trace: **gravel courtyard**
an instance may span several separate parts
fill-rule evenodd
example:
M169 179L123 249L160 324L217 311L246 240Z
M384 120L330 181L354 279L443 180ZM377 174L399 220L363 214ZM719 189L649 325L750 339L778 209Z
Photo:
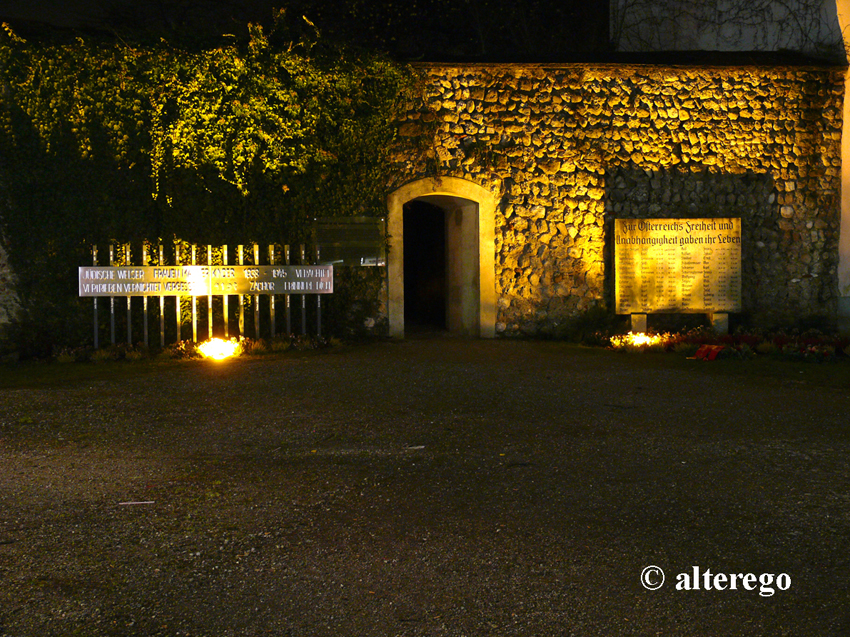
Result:
M0 635L11 637L138 635L445 636L793 635L826 637L850 634L850 384L822 380L849 365L689 361L677 356L631 355L537 342L444 339L411 340L226 361L111 363L86 376L69 366L69 380L0 385Z

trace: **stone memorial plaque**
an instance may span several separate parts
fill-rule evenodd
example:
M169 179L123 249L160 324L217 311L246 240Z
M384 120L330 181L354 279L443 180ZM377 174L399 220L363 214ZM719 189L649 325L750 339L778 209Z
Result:
M698 219L615 219L615 288L616 310L618 314L638 314L663 312L694 313L739 312L741 308L741 218L705 218Z
M110 267L79 267L79 297L115 296L198 296L256 294L328 294L333 292L333 267L325 265L255 266L249 265L197 266L132 266Z

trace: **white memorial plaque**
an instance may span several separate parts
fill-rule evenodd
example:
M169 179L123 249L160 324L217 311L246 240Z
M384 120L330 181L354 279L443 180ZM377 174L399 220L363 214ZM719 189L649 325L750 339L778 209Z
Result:
M159 266L79 267L79 297L115 296L199 296L253 294L328 294L333 292L333 265L262 265L182 266Z

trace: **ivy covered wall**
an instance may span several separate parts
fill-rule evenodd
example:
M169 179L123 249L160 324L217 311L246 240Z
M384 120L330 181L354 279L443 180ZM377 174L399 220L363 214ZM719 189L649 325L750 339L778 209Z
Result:
M4 25L0 40L0 234L4 239L0 259L8 258L20 311L11 336L21 348L39 353L60 344L85 342L90 330L91 304L76 298L77 266L91 264L91 244L181 240L199 244L304 243L314 216L384 216L385 175L391 172L389 155L396 147L396 118L413 95L415 73L380 56L326 45L311 35L291 42L282 28L267 32L250 24L244 38L223 37L220 46L196 50L174 47L166 42L144 45L113 41L26 42ZM0 283L8 294L12 278L3 274ZM344 316L345 312L329 309L327 316Z
M313 216L385 215L386 193L419 177L444 175L469 179L499 193L494 251L496 258L497 334L546 334L595 307L612 308L611 234L615 217L741 217L743 221L743 313L759 324L786 324L802 317L836 313L843 67L680 67L596 65L423 65L413 70L372 55L328 48L312 40L289 42L253 26L246 38L202 51L87 41L35 46L6 33L0 41L3 98L0 121L0 214L5 249L21 307L19 333L40 344L87 338L91 307L76 298L76 266L90 262L90 244L176 237L196 243L301 242ZM0 280L8 292L12 278L7 272Z

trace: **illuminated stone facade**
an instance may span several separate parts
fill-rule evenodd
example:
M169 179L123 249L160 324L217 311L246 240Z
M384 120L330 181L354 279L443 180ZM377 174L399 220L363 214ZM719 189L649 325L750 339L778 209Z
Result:
M812 315L838 315L842 108L845 68L834 67L669 67L580 64L576 65L421 65L428 108L411 112L398 124L401 136L423 139L422 152L399 156L388 186L390 194L409 190L429 196L419 185L426 178L453 178L479 186L492 195L480 209L493 216L494 276L478 276L475 285L495 285L495 294L480 290L481 335L545 334L595 306L613 307L613 254L611 240L614 218L740 217L742 221L742 308L759 324L784 324ZM6 255L0 244L0 323L5 322L15 305ZM439 195L464 200L464 189L453 188ZM390 306L403 300L403 292L391 293Z
M834 316L837 310L843 68L797 67L721 67L703 68L597 65L514 65L438 66L421 66L429 109L410 112L399 125L402 136L425 136L427 151L419 156L399 157L399 169L391 188L427 176L448 176L474 181L496 194L495 237L496 334L543 333L596 305L612 306L613 274L610 238L616 217L742 217L743 311L761 323L784 322L812 315Z

